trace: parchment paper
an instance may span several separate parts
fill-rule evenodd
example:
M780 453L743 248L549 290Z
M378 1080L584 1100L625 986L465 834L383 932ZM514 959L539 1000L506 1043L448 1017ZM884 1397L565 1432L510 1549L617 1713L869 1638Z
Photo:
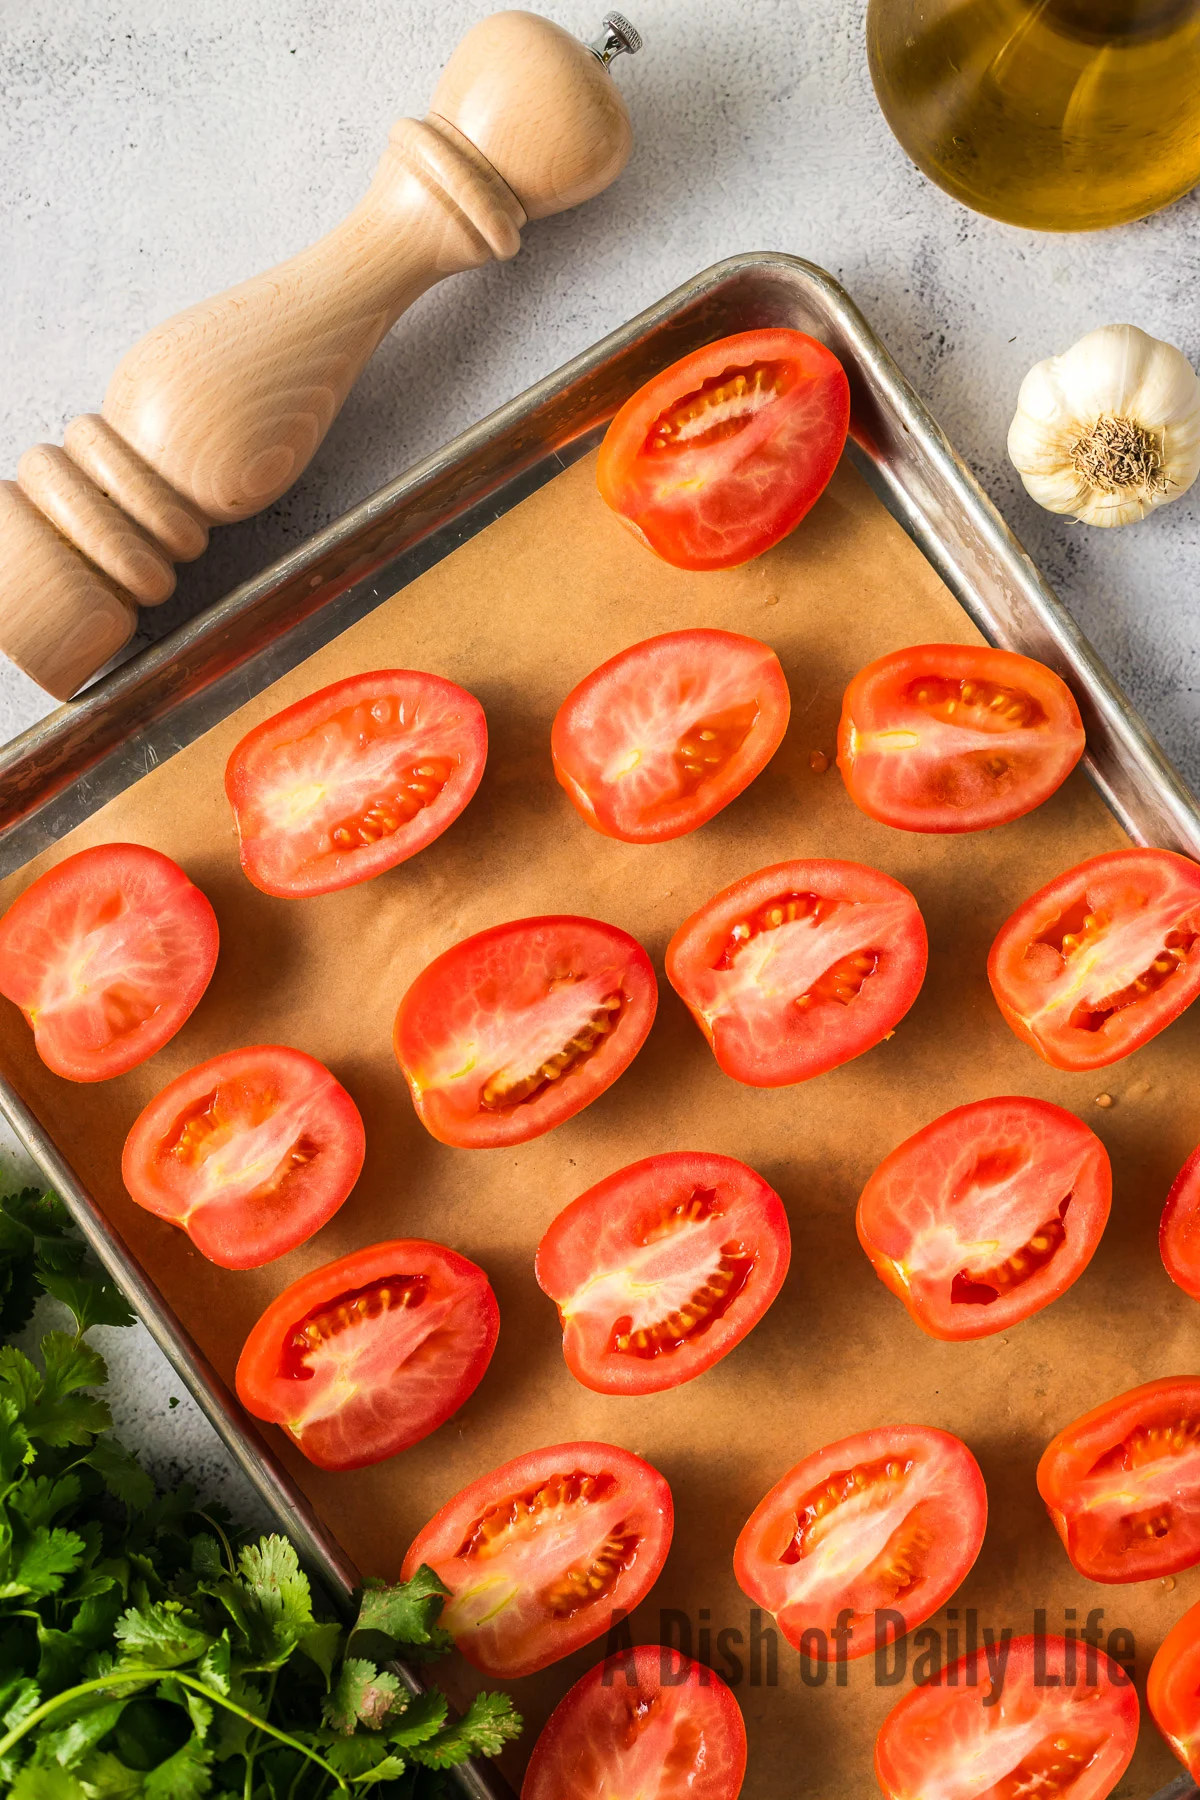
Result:
M223 943L215 979L192 1020L160 1055L116 1082L75 1087L44 1070L16 1008L0 1001L0 1062L218 1367L230 1380L244 1335L267 1301L302 1272L386 1235L424 1235L455 1246L489 1271L502 1309L499 1350L463 1413L415 1449L372 1470L322 1475L277 1439L283 1456L360 1568L391 1578L417 1528L468 1480L532 1446L581 1437L609 1440L648 1456L670 1479L678 1514L664 1575L631 1622L639 1642L667 1633L729 1675L719 1644L743 1658L740 1698L751 1742L746 1800L859 1800L870 1791L875 1729L905 1688L876 1686L871 1657L849 1665L847 1685L806 1686L798 1657L781 1640L775 1681L767 1645L750 1665L751 1607L732 1579L731 1552L739 1529L764 1492L806 1452L881 1422L926 1422L962 1435L981 1461L992 1512L982 1556L956 1600L961 1650L971 1607L982 1624L1031 1631L1035 1607L1061 1632L1067 1607L1133 1633L1140 1676L1166 1629L1200 1594L1200 1575L1103 1589L1072 1572L1034 1489L1035 1462L1051 1434L1091 1405L1147 1378L1196 1370L1199 1311L1164 1275L1155 1233L1167 1185L1200 1136L1200 1005L1144 1050L1103 1073L1052 1072L1004 1026L985 983L986 948L1013 906L1057 871L1124 838L1081 775L1027 820L960 839L910 835L870 822L851 805L835 768L815 773L809 752L832 754L842 689L864 661L909 642L977 639L974 628L924 559L849 466L790 540L743 570L697 576L670 570L633 541L596 497L591 458L562 475L1 886L4 906L45 865L91 843L131 838L175 856L215 904ZM556 1132L515 1150L465 1151L439 1146L417 1122L389 1045L394 1008L413 977L440 950L495 921L558 910L588 913L628 929L651 950L663 984L657 1021L640 1058L606 1096ZM929 1341L876 1279L854 1237L853 1208L866 1176L894 1144L951 1106L999 1093L1037 1094L1076 1110L1106 1141L1115 1163L1114 1215L1093 1265L1055 1305L1002 1336L958 1345ZM791 1275L763 1323L718 1367L676 1391L634 1400L588 1394L565 1370L555 1309L533 1281L534 1246L559 1208L607 1172L654 1152L683 1146L733 1154L757 1168L784 1196L794 1233ZM719 887L769 861L826 854L874 863L912 887L928 923L932 954L923 993L892 1039L842 1069L790 1090L752 1091L724 1077L660 969L674 927ZM230 749L252 724L329 680L382 665L434 670L476 692L487 712L492 748L482 787L462 819L411 863L347 892L299 902L265 898L242 877L221 775ZM369 1146L362 1180L335 1220L304 1248L257 1273L214 1268L175 1230L131 1205L118 1176L122 1139L145 1101L184 1069L226 1048L274 1040L311 1051L344 1081L365 1114ZM623 846L587 829L551 776L550 721L564 694L598 662L641 637L687 624L726 627L761 637L778 651L792 691L792 721L783 748L749 791L698 833L662 846ZM507 1765L514 1780L549 1709L603 1650L600 1643L512 1689L529 1729ZM1147 1716L1123 1795L1147 1796L1177 1768Z

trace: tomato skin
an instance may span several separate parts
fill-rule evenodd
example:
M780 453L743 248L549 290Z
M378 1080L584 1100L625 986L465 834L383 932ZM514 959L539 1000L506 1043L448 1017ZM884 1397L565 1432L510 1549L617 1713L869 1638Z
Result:
M716 1673L674 1650L656 1645L640 1645L631 1652L618 1652L586 1673L569 1691L550 1716L532 1751L519 1800L594 1800L598 1792L616 1795L634 1793L648 1800L737 1800L743 1784L747 1757L746 1732L738 1702Z
M1200 865L1169 850L1130 848L1107 853L1070 868L1023 903L1000 929L989 954L988 977L1002 1014L1015 1033L1053 1067L1077 1072L1107 1066L1136 1050L1172 1022L1200 993ZM1155 965L1164 958L1176 966L1162 974ZM1063 955L1064 933L1073 940ZM1140 981L1150 984L1146 992L1134 986Z
M262 1266L305 1242L333 1216L355 1185L366 1153L362 1119L351 1097L323 1065L303 1052L280 1046L257 1046L221 1054L182 1074L149 1102L128 1134L122 1158L122 1179L134 1203L185 1230L201 1253L220 1266L237 1270ZM189 1156L181 1133L188 1118L213 1141ZM266 1155L274 1157L272 1169L236 1179L240 1158ZM304 1160L278 1177L280 1165L297 1149Z
M463 940L429 963L405 993L396 1014L393 1045L420 1120L438 1141L462 1148L488 1148L525 1142L555 1128L601 1095L630 1064L648 1035L657 1005L657 984L649 956L630 934L599 921L565 914L510 921ZM539 1077L545 1060L590 1037L598 1022L603 1032L559 1075L510 1105L503 1093Z
M1075 1570L1094 1581L1112 1584L1169 1576L1200 1562L1200 1444L1195 1422L1200 1415L1200 1377L1182 1376L1153 1380L1105 1402L1064 1428L1050 1443L1038 1463L1037 1486ZM1149 1527L1148 1533L1135 1530L1140 1523ZM1142 1505L1133 1497L1140 1488Z
M1189 1609L1169 1631L1151 1662L1146 1681L1146 1702L1155 1723L1175 1754L1195 1779L1200 1770L1200 1608L1200 1603Z
M913 1320L930 1336L950 1341L985 1337L1005 1330L1049 1304L1078 1278L1092 1258L1110 1214L1111 1164L1103 1144L1084 1123L1063 1108L1032 1098L1008 1097L974 1102L942 1115L893 1150L870 1176L857 1205L856 1223L859 1240L881 1281L902 1300ZM969 1269L972 1250L983 1240L995 1243L986 1256ZM1038 1265L1038 1253L1054 1245L1049 1258Z
M154 1055L177 1033L202 998L215 968L219 944L218 922L207 898L169 857L142 845L118 843L97 846L75 853L40 875L0 918L0 992L21 1008L33 1030L36 1050L48 1069L68 1080L91 1083L121 1075ZM90 980L84 989L72 973L74 963L86 961ZM110 1017L113 1011L133 1018L123 1029Z
M838 1629L849 1626L842 1653L848 1660L874 1653L873 1614L883 1608L901 1613L908 1631L936 1612L965 1579L982 1546L987 1517L987 1494L979 1466L967 1446L949 1433L927 1426L899 1425L866 1430L811 1453L784 1476L763 1499L739 1534L734 1553L734 1575L748 1598L773 1613L788 1643L819 1661L835 1659ZM879 1503L865 1515L860 1505L863 1493L880 1494ZM804 1636L814 1630L825 1634L825 1651L819 1641ZM863 1540L856 1563L849 1548ZM845 1545L838 1556L831 1547L840 1541ZM803 1518L806 1544L798 1543Z
M553 1445L527 1452L471 1482L435 1514L408 1548L400 1578L407 1581L423 1563L432 1567L452 1592L439 1621L454 1636L458 1650L484 1675L507 1680L538 1671L608 1632L614 1615L630 1613L654 1585L669 1551L673 1527L673 1501L666 1479L644 1459L610 1444L584 1441ZM548 1596L576 1563L593 1557L600 1528L624 1543L594 1596L555 1614ZM488 1516L505 1520L500 1531L476 1534L476 1527ZM571 1541L571 1520L582 1519L586 1528ZM579 1585L569 1582L571 1602L578 1601ZM496 1602L507 1591L506 1604Z
M702 1373L736 1347L761 1319L783 1284L790 1257L790 1231L782 1200L755 1172L733 1158L699 1152L673 1152L650 1157L611 1174L568 1205L549 1226L538 1247L535 1270L540 1287L559 1305L566 1365L583 1386L600 1393L643 1394L667 1390ZM727 1282L719 1296L708 1303L707 1322L674 1346L650 1355L618 1350L614 1342L617 1323L629 1314L626 1335L677 1314L681 1305L695 1306L714 1278ZM669 1234L662 1228L674 1214L686 1222ZM747 1274L743 1258L752 1258Z
M470 801L480 783L487 755L487 729L483 709L471 694L442 677L406 669L364 672L335 682L289 706L252 729L232 751L224 783L238 828L241 865L248 879L264 893L287 898L324 894L370 879L412 857L445 831ZM331 834L344 830L349 840L343 849Z
M949 1666L936 1684L912 1688L887 1715L876 1739L875 1770L878 1783L887 1800L979 1800L983 1796L1040 1792L1069 1795L1069 1800L1103 1800L1116 1786L1133 1756L1140 1710L1132 1680L1104 1652L1048 1635L1012 1638L998 1699L982 1648ZM1063 1784L1054 1767L1073 1752L1080 1760L1078 1771ZM1074 1680L1069 1655L1074 1654Z
M500 1313L484 1270L451 1249L428 1241L400 1239L374 1244L318 1268L292 1283L268 1306L247 1337L236 1370L236 1391L243 1406L254 1416L278 1425L310 1461L326 1471L352 1469L375 1464L422 1440L454 1414L471 1395L488 1367L498 1336ZM354 1366L344 1357L320 1359L326 1343L347 1329L363 1332L356 1364L367 1364L361 1383L353 1383ZM315 1348L298 1349L292 1341L302 1325L313 1318L324 1327ZM393 1294L409 1283L421 1293L413 1303L390 1304L378 1290L390 1282ZM367 1383L372 1350L386 1362L386 1380ZM355 1392L322 1411L322 1399L349 1385ZM344 1304L365 1292L369 1296L348 1321ZM294 1373L296 1362L311 1369L309 1378Z
M633 844L665 841L695 830L731 802L757 777L783 741L791 706L786 680L774 651L757 640L727 631L695 629L665 634L632 646L593 670L563 701L552 726L551 747L555 775L581 816L600 833ZM697 762L704 752L696 734L707 729L716 754L737 738L713 773L693 787L679 746L689 744Z
M1174 1282L1193 1298L1200 1300L1200 1146L1183 1165L1169 1192L1160 1221L1159 1236L1160 1255L1167 1273Z
M908 647L879 658L859 671L846 689L838 736L838 763L852 801L868 816L899 829L931 833L967 832L994 827L1017 819L1041 804L1060 786L1082 756L1086 738L1076 702L1061 678L1044 665L1010 651L974 645L933 644ZM1023 716L1014 720L1008 715L1019 707Z
M777 864L748 875L715 895L678 928L666 950L666 973L673 988L687 1004L725 1073L750 1086L768 1087L791 1085L828 1071L873 1047L890 1033L915 1001L927 967L927 935L917 903L906 887L880 871L852 862L812 859ZM790 947L782 951L771 927L753 928L773 902L788 895L818 900L833 916L784 924ZM876 961L865 977L857 972L858 991L846 1003L823 989L856 954ZM795 1004L798 994L816 989L816 1002L803 1011ZM750 935L744 946L731 947L744 926ZM755 937L772 939L766 946L754 944ZM747 957L745 976L736 964Z
M661 371L626 401L609 426L598 456L597 482L602 498L652 551L678 568L716 571L745 563L778 542L798 524L824 490L840 458L849 427L850 397L846 372L830 350L806 334L783 328L748 331L703 346ZM722 401L726 425L707 441L705 431L660 442L655 428L671 413L695 400L702 413L722 378L757 367L775 371L785 390L761 405L729 395ZM756 390L762 400L771 381Z

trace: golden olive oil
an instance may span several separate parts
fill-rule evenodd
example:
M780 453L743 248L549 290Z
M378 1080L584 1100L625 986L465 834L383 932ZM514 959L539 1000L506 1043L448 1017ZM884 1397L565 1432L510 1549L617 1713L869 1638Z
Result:
M1138 218L1173 202L1200 181L1200 0L870 0L867 30L871 74L882 110L905 151L929 177L968 206L1015 225L1058 231L1098 229Z

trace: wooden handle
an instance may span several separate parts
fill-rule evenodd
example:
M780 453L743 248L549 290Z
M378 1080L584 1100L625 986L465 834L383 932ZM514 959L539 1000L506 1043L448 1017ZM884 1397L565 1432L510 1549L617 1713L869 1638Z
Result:
M590 48L536 14L506 11L484 20L466 36L443 73L426 120L398 122L365 198L335 230L291 260L165 322L132 347L113 374L100 415L82 415L67 427L62 448L38 444L20 459L16 482L0 482L0 649L54 696L67 699L127 642L136 627L137 605L159 605L175 589L175 564L201 555L211 526L247 518L278 498L306 468L371 353L410 303L445 275L516 255L524 222L574 206L604 189L624 167L632 143L628 114L606 68L612 54L641 42L626 22L610 14L607 41Z

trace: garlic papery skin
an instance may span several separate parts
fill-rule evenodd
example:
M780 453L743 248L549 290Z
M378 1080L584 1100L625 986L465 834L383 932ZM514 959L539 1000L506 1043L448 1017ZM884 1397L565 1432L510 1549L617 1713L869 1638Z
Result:
M1091 525L1110 527L1128 524L1185 493L1200 471L1200 379L1180 350L1128 324L1103 327L1088 333L1063 354L1037 363L1024 378L1008 438L1008 453L1030 495L1044 507Z

